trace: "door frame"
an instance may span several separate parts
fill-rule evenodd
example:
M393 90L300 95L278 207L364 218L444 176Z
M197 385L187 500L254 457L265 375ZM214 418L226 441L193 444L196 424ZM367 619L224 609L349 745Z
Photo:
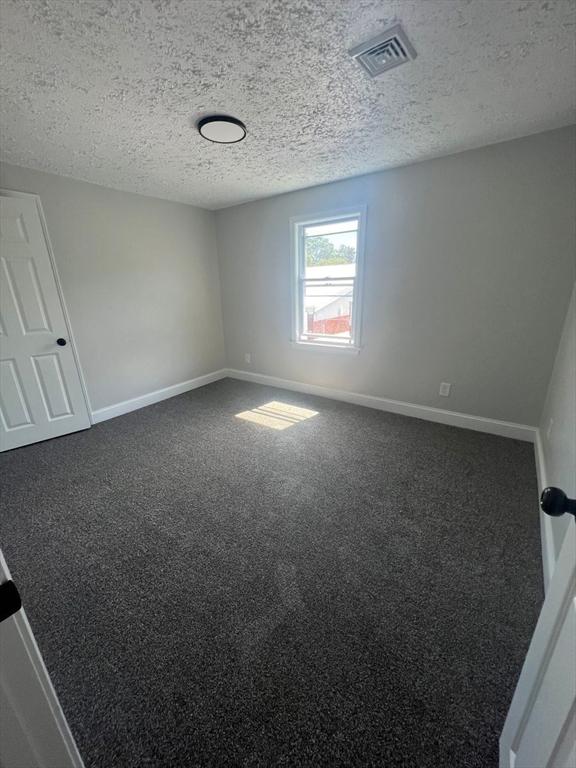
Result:
M40 194L24 192L4 188L0 188L0 196L26 199L34 201L40 221L55 282L58 295L62 309L70 346L79 376L81 388L88 414L90 425L95 423L93 412L90 401L84 373L77 350L77 346L72 327L68 310L49 234L46 218L43 209Z

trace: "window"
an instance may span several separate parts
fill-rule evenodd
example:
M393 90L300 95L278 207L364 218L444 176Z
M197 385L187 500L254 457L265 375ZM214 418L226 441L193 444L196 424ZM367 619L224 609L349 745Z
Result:
M303 220L292 219L293 271L293 339L296 343L342 349L359 349L361 299L360 294L365 212L362 208L349 211L342 211L335 215Z

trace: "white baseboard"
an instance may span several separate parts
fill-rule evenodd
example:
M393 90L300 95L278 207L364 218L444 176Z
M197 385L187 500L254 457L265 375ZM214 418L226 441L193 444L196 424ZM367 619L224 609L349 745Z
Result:
M93 422L98 423L203 386L223 378L228 377L325 397L355 404L444 424L526 441L536 443L538 432L537 427L492 419L385 398L343 390L339 390L237 369L220 369L220 370L109 406L92 411Z
M227 372L223 369L149 393L116 404L92 411L93 424L113 418L197 388L221 379L227 376Z
M547 591L556 563L552 525L552 518L540 510L540 523L543 569L544 585L545 591ZM539 428L536 433L536 437L534 446L538 488L538 495L548 484L541 433Z
M369 395L334 389L237 369L226 369L226 373L229 377L320 396L435 422L530 442L535 442L537 431L536 427L481 417Z

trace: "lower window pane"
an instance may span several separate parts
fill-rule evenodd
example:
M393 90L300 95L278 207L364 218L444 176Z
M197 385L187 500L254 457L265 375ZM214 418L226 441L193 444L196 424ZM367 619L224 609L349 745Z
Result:
M353 283L325 285L304 283L304 303L303 304L304 316L302 320L302 336L310 340L340 341L347 344L351 339L351 332L353 293Z

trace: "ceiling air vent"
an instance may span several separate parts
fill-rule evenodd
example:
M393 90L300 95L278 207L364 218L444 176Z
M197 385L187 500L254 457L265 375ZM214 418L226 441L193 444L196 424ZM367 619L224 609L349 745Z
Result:
M400 25L400 23L389 28L378 36L355 47L349 51L349 55L358 61L361 66L373 77L416 58L416 52Z

